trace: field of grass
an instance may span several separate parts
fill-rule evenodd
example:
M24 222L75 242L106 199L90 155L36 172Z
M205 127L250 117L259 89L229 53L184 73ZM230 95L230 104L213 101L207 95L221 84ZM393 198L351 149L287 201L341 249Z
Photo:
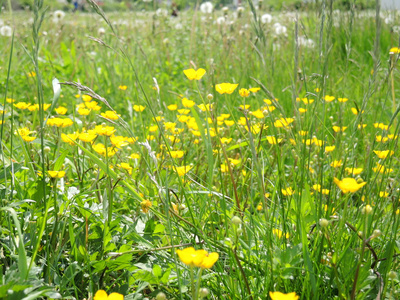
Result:
M217 10L209 14L196 10L184 11L174 18L162 10L132 13L104 13L93 4L91 13L64 13L47 11L41 0L35 0L33 12L0 11L0 137L0 299L254 299L400 299L400 235L400 167L398 141L400 101L399 46L400 12L359 10L338 11L331 1L322 1L312 9L300 12L266 12L243 3L243 10Z

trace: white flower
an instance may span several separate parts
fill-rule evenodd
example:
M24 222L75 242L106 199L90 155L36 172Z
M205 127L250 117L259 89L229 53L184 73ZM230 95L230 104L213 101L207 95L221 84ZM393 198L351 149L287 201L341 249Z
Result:
M10 37L12 34L12 28L10 26L6 25L5 25L1 27L0 28L0 35Z
M396 26L398 25L392 27L393 32L398 34L399 32L400 34L400 26Z
M168 12L167 10L162 8L158 8L156 11L156 15L159 17L166 17L168 16Z
M61 11L62 10L58 10L53 13L53 17L52 21L55 23L57 23L62 20L65 16L65 12Z
M226 20L225 21L225 17L222 16L222 17L217 18L216 21L217 24L220 25L224 24Z
M79 191L76 187L69 187L67 191L67 198L70 200L76 195L80 192Z
M106 31L105 30L103 27L100 27L98 30L98 35L102 35L105 34Z
M287 28L279 23L275 23L274 26L275 34L278 35L283 35L281 34L285 35L287 31Z
M213 12L213 4L210 2L209 1L202 3L200 6L200 11L203 13L207 13L209 14Z
M298 38L298 42L299 46L303 46L309 48L313 48L315 47L315 43L312 39L308 39L305 37L301 36Z
M237 12L242 13L244 11L244 7L242 6L238 6L237 8Z
M272 21L272 15L268 14L265 14L261 16L261 22L264 24L273 22Z
M175 26L176 31L177 30L179 30L183 29L183 25L181 23L177 23Z

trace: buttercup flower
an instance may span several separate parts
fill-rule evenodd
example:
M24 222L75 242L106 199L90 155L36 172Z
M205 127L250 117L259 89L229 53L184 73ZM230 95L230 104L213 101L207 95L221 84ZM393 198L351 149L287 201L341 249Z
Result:
M221 94L232 94L236 88L237 88L238 84L224 83L220 83L222 84L217 84L215 87L217 92Z
M334 178L334 181L342 191L344 193L352 193L356 192L360 189L365 185L366 185L366 182L358 183L357 182L354 178L344 178L341 180Z
M183 250L178 250L176 251L181 261L185 264L191 267L195 267L194 266L208 269L212 267L218 259L219 258L219 254L215 252L209 253L207 251L203 250L196 250L192 247L190 247Z
M203 77L206 72L206 70L202 68L197 69L199 70L189 69L187 69L183 71L186 76L189 80L199 80Z
M94 300L124 300L124 296L122 294L116 293L112 293L109 295L103 290L98 290L95 295L93 299Z
M299 298L299 296L294 292L286 294L279 292L269 292L269 294L272 300L298 300Z

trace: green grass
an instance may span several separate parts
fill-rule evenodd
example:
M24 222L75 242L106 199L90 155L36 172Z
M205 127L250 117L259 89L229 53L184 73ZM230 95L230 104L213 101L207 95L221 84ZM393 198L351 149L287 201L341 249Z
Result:
M254 18L247 3L240 18L229 10L225 24L215 23L224 13L219 10L210 15L189 11L181 12L178 18L160 17L153 12L68 14L56 24L38 0L36 14L2 11L0 17L14 27L14 37L0 36L1 96L2 105L0 187L0 299L91 299L98 290L123 294L126 299L153 299L162 291L169 299L197 299L199 288L208 288L210 299L269 299L269 292L296 293L302 299L399 299L399 196L398 103L399 87L398 56L389 54L390 48L398 46L399 34L391 29L400 22L398 14L386 11L376 19L376 11L349 10L340 12L328 1L301 12L273 12L271 24L263 24L257 20L266 12L257 10ZM219 254L219 259L211 269L192 269L181 262L176 251L190 246ZM96 131L93 144L77 139L75 145L62 134L83 133L103 124L114 127L120 143ZM333 179L353 178L366 184L356 192L343 193ZM190 68L204 68L207 72L201 80L190 81L182 71ZM75 107L84 103L81 96L90 94L95 102L86 116ZM232 94L219 94L214 87L223 82L240 84ZM185 113L166 108L174 103L182 110L183 96L197 103ZM72 119L71 127L51 126L55 117ZM239 89L260 86L259 91L245 98L239 95ZM100 114L114 109L121 117L110 121ZM35 140L29 143L20 128L28 127ZM381 159L374 151L391 150L393 154ZM286 26L287 34L276 34L276 23ZM54 77L62 83L60 95L53 88ZM293 122L283 127L276 122L282 118L291 118ZM214 104L211 111L201 111L200 104ZM270 99L275 110L268 112L264 99ZM66 115L58 115L54 108L67 107ZM51 178L49 171L65 171L57 178ZM359 174L353 176L348 168L363 168ZM185 166L187 173L180 177L177 168ZM336 97L332 102L325 101L326 94ZM22 109L20 102L30 103L30 108ZM334 126L348 128L335 133ZM318 192L317 184L330 193ZM325 151L327 146L336 146L332 152ZM174 151L183 151L183 157L177 157ZM141 113L133 105L146 107ZM384 20L389 15L393 16L388 25ZM306 105L301 98L313 99ZM239 105L251 105L244 111ZM232 139L227 145L221 138ZM222 121L221 114L231 115ZM43 104L54 105L46 110Z

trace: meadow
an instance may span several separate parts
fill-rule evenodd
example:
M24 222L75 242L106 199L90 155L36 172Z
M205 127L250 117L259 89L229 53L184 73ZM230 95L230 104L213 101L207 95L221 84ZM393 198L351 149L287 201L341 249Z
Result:
M334 1L320 1L301 11L270 11L246 1L241 8L210 9L207 5L179 11L176 18L163 7L134 12L104 12L93 1L89 13L52 11L40 0L35 0L32 11L23 12L4 10L0 11L0 137L0 299L127 299L399 299L400 214L399 157L398 141L400 101L399 69L400 11L381 11L378 0L375 10L362 10L354 4L344 10Z

